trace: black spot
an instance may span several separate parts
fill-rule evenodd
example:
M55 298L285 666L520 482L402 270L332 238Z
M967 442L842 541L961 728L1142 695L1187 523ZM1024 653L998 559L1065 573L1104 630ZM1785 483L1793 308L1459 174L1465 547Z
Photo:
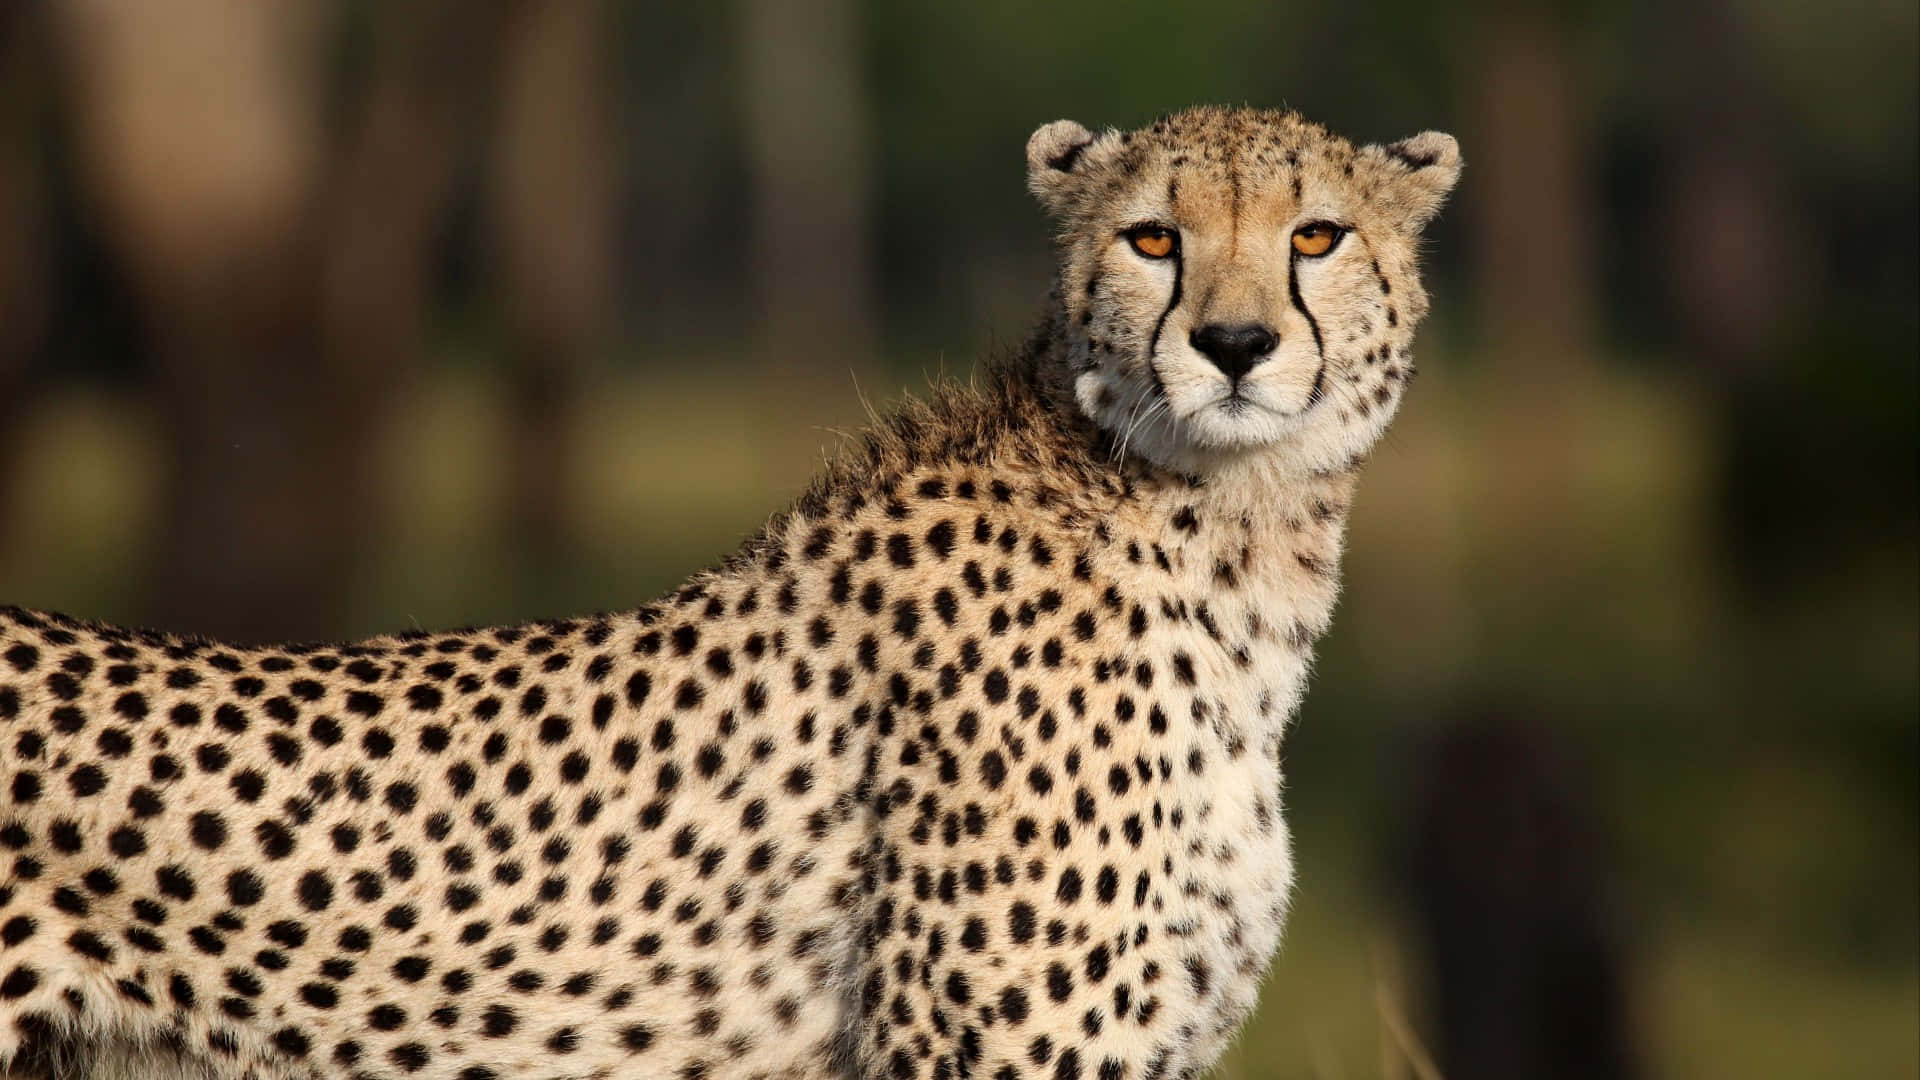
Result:
M157 816L165 810L166 804L159 794L151 788L143 785L130 793L128 800L128 808L136 818L149 818Z
M1003 703L1007 698L1009 693L1008 679L1005 672L997 668L988 672L983 681L983 690L989 702L995 704Z
M269 820L259 823L255 829L255 837L262 853L268 860L280 860L289 856L295 845L295 840L291 832L283 825L276 821Z
M97 765L88 763L75 768L69 775L69 787L74 795L80 797L89 797L96 794L105 787L107 778L103 770Z
M273 1038L274 1046L282 1052L294 1057L303 1057L308 1054L311 1048L310 1040L300 1029L292 1027L285 1027L276 1032Z
M0 982L0 999L13 1000L21 998L32 992L39 984L40 979L37 970L27 965L16 965Z
M388 785L384 794L386 804L397 813L407 814L416 806L418 799L418 789L412 784L404 782L395 782Z
M981 777L991 789L998 790L1004 783L1008 770L1004 759L998 750L990 750L981 759Z
M894 533L888 539L887 548L890 561L897 567L910 568L914 565L913 540L904 533Z
M112 950L95 934L90 931L80 930L69 935L66 943L71 951L84 957L101 962L109 962L112 958Z
M266 786L266 778L255 770L248 769L236 773L230 781L230 786L238 799L249 804L258 802L264 793Z
M1196 956L1189 956L1183 962L1194 996L1203 999L1210 994L1212 973L1209 965L1202 959Z
M1061 874L1056 892L1056 898L1060 903L1070 905L1077 902L1082 890L1082 879L1077 869L1068 866Z
M276 761L283 766L291 767L298 764L302 755L302 747L298 740L284 733L276 732L268 736L267 740L269 752Z
M126 729L111 727L101 731L96 741L97 746L104 755L113 758L125 758L133 749L133 739Z
M23 804L32 802L38 799L42 791L42 783L39 775L31 771L22 771L15 776L12 786L12 795L15 802Z
M949 557L954 549L956 540L956 528L951 520L943 520L929 529L925 536L925 541L929 549L939 558L944 560Z
M165 866L156 871L156 884L162 895L181 900L190 900L196 895L197 887L191 876L184 867L177 866Z
M362 747L369 757L383 759L390 756L395 746L395 739L386 731L379 728L371 728L362 737Z
M488 1037L497 1038L509 1035L518 1027L519 1019L514 1010L507 1006L495 1004L489 1007L483 1014L481 1024L482 1033Z
M1073 981L1071 974L1064 965L1056 961L1050 964L1047 973L1047 984L1049 996L1054 1002L1063 1002L1072 995Z
M918 603L911 599L904 599L897 602L894 609L894 630L901 638L911 640L917 633L920 620Z
M1025 944L1033 941L1037 919L1036 911L1024 901L1017 901L1012 905L1009 915L1009 931L1013 941L1017 944Z
M312 911L323 911L331 905L334 893L334 887L328 876L319 871L311 871L301 877L298 885L297 893L303 906Z

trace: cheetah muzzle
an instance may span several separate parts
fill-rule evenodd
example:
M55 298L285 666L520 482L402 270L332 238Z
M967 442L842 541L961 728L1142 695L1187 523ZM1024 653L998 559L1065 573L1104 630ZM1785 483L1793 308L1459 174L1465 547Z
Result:
M513 1077L1187 1077L1208 1070L1251 1008L1282 931L1293 868L1281 806L1280 740L1335 602L1342 536L1360 462L1388 424L1413 373L1410 338L1427 305L1415 265L1419 234L1459 175L1456 143L1440 133L1359 148L1290 113L1199 108L1125 134L1053 122L1028 142L1029 185L1058 224L1059 272L1048 318L1023 350L883 422L737 555L653 605L615 615L332 645L241 648L13 609L0 611L0 845L0 1061L63 1076L508 1078Z

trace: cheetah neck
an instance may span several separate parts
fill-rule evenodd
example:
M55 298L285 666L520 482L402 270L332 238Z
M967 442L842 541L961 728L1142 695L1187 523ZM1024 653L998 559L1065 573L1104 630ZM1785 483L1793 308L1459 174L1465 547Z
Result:
M1250 454L1210 463L1204 479L1116 452L1109 435L1092 431L1094 460L1102 458L1138 507L1132 514L1116 506L1116 517L1130 522L1132 534L1125 540L1179 556L1185 592L1195 595L1234 593L1303 644L1316 639L1329 625L1336 595L1345 527L1361 463L1357 458L1332 471L1302 467L1279 454ZM1080 440L1091 432L1074 395L1070 374L1077 340L1060 304L1057 284L1050 311L1028 350L1037 373L1032 390L1060 420L1055 427Z
M1165 617L1177 618L1184 600L1214 652L1225 659L1214 670L1218 684L1241 684L1251 691L1256 730L1276 737L1300 702L1316 642L1330 626L1337 599L1345 526L1355 484L1353 472L1319 476L1284 471L1251 469L1242 474L1217 475L1199 487L1164 485L1147 497L1153 509L1141 533L1152 538L1154 560L1163 552L1170 569L1156 599Z
M1038 538L1078 575L1110 587L1158 630L1193 621L1218 655L1220 678L1254 682L1276 724L1284 721L1300 697L1313 645L1331 624L1345 524L1357 477L1357 465L1326 473L1303 470L1281 459L1252 457L1225 463L1202 479L1121 454L1078 408L1064 364L1067 339L1056 316L1016 356L989 367L974 388L944 388L927 401L909 405L868 436L860 452L838 462L760 543L778 565L829 531L851 540L853 581L870 546L935 515L952 514L964 549L967 533L1002 535L1010 523L1025 545Z

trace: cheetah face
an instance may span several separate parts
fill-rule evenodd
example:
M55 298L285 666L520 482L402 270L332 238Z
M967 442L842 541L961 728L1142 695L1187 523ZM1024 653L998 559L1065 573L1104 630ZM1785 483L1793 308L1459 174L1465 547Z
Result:
M1383 432L1413 371L1410 335L1428 305L1416 271L1421 227L1437 212L1461 169L1454 139L1432 131L1395 144L1358 148L1291 113L1205 108L1179 113L1140 131L1095 133L1067 120L1037 130L1028 143L1029 186L1059 224L1060 280L1075 398L1121 453L1133 453L1198 476L1250 457L1319 470L1337 467L1364 453Z

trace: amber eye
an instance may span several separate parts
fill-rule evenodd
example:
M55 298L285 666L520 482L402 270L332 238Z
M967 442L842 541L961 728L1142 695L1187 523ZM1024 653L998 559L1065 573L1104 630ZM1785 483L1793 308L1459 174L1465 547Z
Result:
M1294 250L1303 256L1318 257L1330 252L1346 230L1327 222L1314 222L1302 226L1294 231L1291 240Z
M1126 231L1125 235L1134 249L1140 254L1149 258L1160 259L1170 256L1177 247L1178 235L1174 230L1161 226L1137 226Z

